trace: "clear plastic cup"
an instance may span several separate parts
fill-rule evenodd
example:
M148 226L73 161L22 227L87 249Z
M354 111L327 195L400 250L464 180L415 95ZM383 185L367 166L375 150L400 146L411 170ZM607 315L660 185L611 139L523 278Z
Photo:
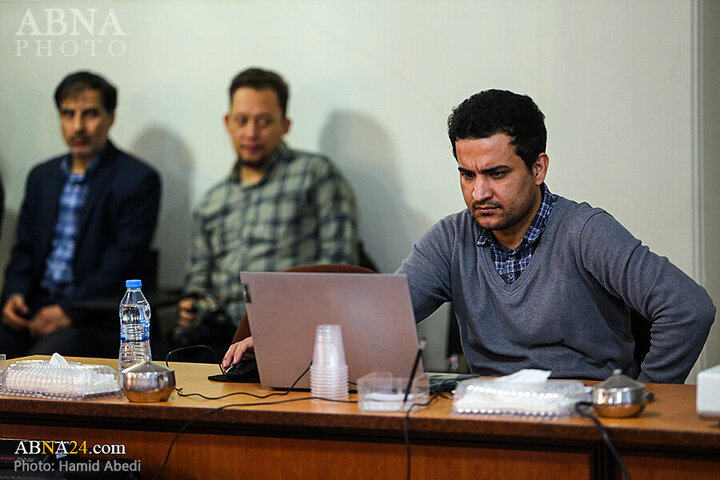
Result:
M336 324L330 325L318 325L316 329L315 343L313 355L313 365L318 367L339 366L346 365L341 326Z
M340 325L317 325L312 365L310 371L311 383L311 392L314 397L348 400L348 367L346 363Z

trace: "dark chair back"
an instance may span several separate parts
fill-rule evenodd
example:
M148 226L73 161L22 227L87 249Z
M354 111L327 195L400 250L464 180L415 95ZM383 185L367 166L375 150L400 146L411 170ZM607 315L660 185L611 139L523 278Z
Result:
M150 249L143 263L142 262L140 277L143 282L143 290L157 290L158 280L159 250L155 249Z
M650 348L651 342L651 322L634 310L630 310L631 330L635 342L634 357L639 369L641 367L642 363Z
M369 255L365 249L363 241L358 240L357 244L358 256L358 265L373 271L377 273L378 269L373 259Z

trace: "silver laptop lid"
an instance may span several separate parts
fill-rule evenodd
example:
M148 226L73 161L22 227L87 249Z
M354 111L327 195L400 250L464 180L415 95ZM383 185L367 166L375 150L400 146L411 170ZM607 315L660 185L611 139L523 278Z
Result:
M255 348L255 353L262 386L272 388L288 388L312 362L316 326L320 324L341 324L346 359L349 369L349 380L356 383L358 378L375 371L390 371L394 376L406 378L410 375L418 347L417 332L406 277L401 275L366 274L241 272L241 280L248 294L246 305ZM309 371L294 388L310 388ZM417 373L423 373L421 364Z

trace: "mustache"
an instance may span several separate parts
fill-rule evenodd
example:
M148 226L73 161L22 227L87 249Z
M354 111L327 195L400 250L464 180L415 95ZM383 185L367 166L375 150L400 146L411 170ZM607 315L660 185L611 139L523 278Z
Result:
M499 202L489 201L477 201L472 203L471 207L473 208L471 209L486 208L502 208L502 206Z

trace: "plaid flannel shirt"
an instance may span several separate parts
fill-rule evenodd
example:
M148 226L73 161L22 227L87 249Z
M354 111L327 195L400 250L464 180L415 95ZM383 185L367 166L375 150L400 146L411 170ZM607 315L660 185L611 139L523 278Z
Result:
M190 253L186 271L186 293L211 294L221 303L236 324L245 313L239 278L240 271L281 271L293 266L320 263L357 263L357 237L355 203L351 188L328 159L319 155L291 150L283 143L267 162L263 178L257 185L242 184L237 164L229 178L212 188L201 201L194 214Z

